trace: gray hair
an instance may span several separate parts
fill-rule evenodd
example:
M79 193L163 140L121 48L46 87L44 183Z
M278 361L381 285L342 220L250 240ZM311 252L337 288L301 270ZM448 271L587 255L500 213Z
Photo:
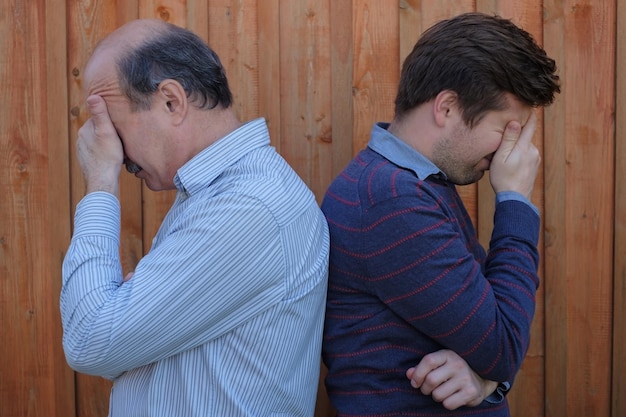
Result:
M210 109L220 105L225 109L232 104L232 94L229 88L224 69L216 53L200 38L190 31L168 23L166 29L158 33L155 37L147 39L136 48L132 48L121 56L117 63L118 74L121 90L129 99L133 111L150 109L152 95L156 92L160 83L165 79L174 79L182 85L191 102L196 103L199 108Z

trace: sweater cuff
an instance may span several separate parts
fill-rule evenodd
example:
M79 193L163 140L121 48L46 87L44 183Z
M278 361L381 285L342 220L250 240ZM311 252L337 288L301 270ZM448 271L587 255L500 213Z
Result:
M532 208L525 203L517 200L506 200L497 204L494 216L494 224L492 236L492 241L502 238L514 236L530 243L536 246L539 240L540 224L540 217Z
M540 214L539 209L527 198L520 193L513 191L504 191L496 194L496 204L505 201L509 200L513 200L523 202L532 208L539 217Z

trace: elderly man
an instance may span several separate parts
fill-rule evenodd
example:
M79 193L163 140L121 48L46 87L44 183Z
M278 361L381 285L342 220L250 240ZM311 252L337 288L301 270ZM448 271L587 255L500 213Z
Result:
M215 53L192 32L157 20L138 20L125 25L103 40L96 48L84 71L84 92L91 117L80 130L76 149L86 183L86 195L76 207L74 234L64 262L61 301L65 354L70 365L77 371L111 378L114 382L110 402L110 416L312 416L319 378L321 339L327 283L328 227L313 194L271 146L266 125L262 118L241 124L231 107L232 97L221 63ZM119 259L120 229L119 175L123 165L155 191L177 189L177 197L160 228L147 255L124 277Z

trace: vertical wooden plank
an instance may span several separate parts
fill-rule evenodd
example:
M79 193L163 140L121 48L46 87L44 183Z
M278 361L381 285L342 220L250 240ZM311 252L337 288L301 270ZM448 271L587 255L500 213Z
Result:
M352 93L353 51L352 0L334 0L329 3L330 11L330 40L331 91L332 97L331 110L332 171L330 180L334 179L349 162L353 156L354 151L352 147L353 135L353 104ZM316 417L330 417L336 414L328 397L324 382L327 372L326 368L322 363L315 414ZM322 184L324 189L330 184ZM323 194L317 197L321 201Z
M567 365L567 341L568 337L567 314L568 291L566 278L567 260L563 254L567 248L565 214L566 208L566 166L564 162L566 130L566 102L569 86L563 83L561 95L554 104L545 111L545 136L553 139L544 144L545 204L544 229L545 247L544 269L547 280L544 284L546 312L545 321L546 330L545 335L546 362L545 373L545 416L555 417L567 415L567 382L568 378ZM565 19L563 7L560 0L545 0L544 5L544 31L545 47L549 54L554 57L560 69L562 83L565 77L563 66L566 62Z
M555 123L546 125L546 137L555 138L545 142L546 165L546 276L551 277L546 283L546 413L550 416L575 415L610 415L610 377L613 246L614 138L613 124L614 88L615 4L610 2L565 2L546 2L546 44L559 58L563 88L559 106L546 112L547 119Z
M55 400L54 407L47 409L47 413L72 417L76 415L74 373L66 364L61 342L62 338L59 297L62 279L61 272L64 255L69 243L71 231L70 184L70 156L68 98L67 47L66 31L58 29L67 27L65 0L53 0L48 2L45 9L46 63L47 140L48 170L48 195L53 197L48 199L48 218L55 221L48 221L47 237L50 241L50 273L49 282L51 287L44 297L53 300L53 309L46 315L52 323L48 323L53 335L48 342L51 352L45 355L53 362L53 382L55 390Z
M72 389L71 373L62 368L62 353L56 344L60 329L57 297L59 293L58 276L52 269L58 266L59 244L68 236L67 221L59 223L60 236L51 235L57 229L50 224L57 219L47 210L55 206L53 193L55 180L67 182L67 177L48 178L49 173L59 174L64 168L55 165L64 162L51 160L49 153L49 144L55 156L59 149L48 142L48 128L59 129L59 124L51 123L46 93L48 77L46 48L48 32L46 10L43 2L2 1L0 19L0 92L6 104L0 111L0 188L3 197L0 201L0 277L0 321L3 331L0 360L0 414L4 416L45 415L68 404L68 412L72 414L71 395L64 398L62 390ZM64 45L60 45L55 51L50 51L50 58L56 58ZM50 18L53 23L57 16L51 13ZM67 208L68 200L59 204Z
M531 336L529 349L521 368L516 378L514 387L508 398L512 416L542 415L544 411L544 367L545 363L544 348L544 283L537 292L535 315L531 329ZM477 0L477 10L489 14L496 14L512 20L516 24L531 34L540 46L543 41L543 25L542 0L537 0L518 2L510 2L499 0ZM487 174L480 182L478 188L478 197L479 205L478 224L479 238L484 245L488 246L493 226L493 216L495 208L495 196ZM532 202L544 213L544 180L543 173L540 169L536 179L532 197ZM538 127L532 142L542 151L543 146L543 110L537 110ZM544 251L543 239L539 239L538 249L541 256ZM539 267L539 275L543 282L544 273L543 262Z
M245 121L258 117L259 113L258 104L258 36L256 0L242 0L238 1L226 0L211 0L211 12L209 16L209 41L213 49L217 52L223 65L224 65L234 100L233 107L240 120Z
M399 41L399 17L398 2L390 0L353 0L354 59L353 90L354 123L353 128L354 135L353 142L353 148L356 153L367 145L373 124L379 121L389 121L393 118L395 98L400 74Z
M116 19L116 26L118 27L131 20L137 19L138 15L139 7L139 0L119 0L115 3Z
M626 162L626 108L626 46L626 40L623 35L626 24L626 4L622 1L617 1L616 22L618 35L616 39L616 114L615 173L614 252L614 297L613 320L612 413L612 417L618 417L626 415L626 273L626 221Z
M332 178L338 175L349 162L356 151L353 147L353 117L354 113L353 102L353 50L353 12L351 0L332 0L330 4L331 69L331 78L332 109L331 113L332 169ZM324 184L326 188L330 184Z
M281 90L280 99L285 105L281 105L281 153L312 190L320 201L332 175L331 114L331 96L329 6L331 0L305 0L298 2L282 2L280 12L280 58Z
M139 0L139 18L150 18L159 19L182 27L186 27L187 19L187 0L167 0L163 1L155 0Z
M280 93L280 24L280 5L279 0L266 0L262 1L256 0L258 21L257 25L258 35L258 90L258 107L259 115L265 118L268 125L272 145L280 152L281 122L281 106Z
M195 33L208 43L209 37L209 19L210 15L209 12L211 0L187 0L187 28ZM212 14L212 7L211 12Z
M400 0L400 29L401 33L400 42L400 58L402 62L413 48L419 37L424 31L437 22L444 19L450 18L462 13L474 11L475 5L475 0Z

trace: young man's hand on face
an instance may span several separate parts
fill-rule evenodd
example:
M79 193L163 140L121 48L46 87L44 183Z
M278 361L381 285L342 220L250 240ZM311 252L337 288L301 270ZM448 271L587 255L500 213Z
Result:
M491 162L490 169L490 181L495 192L510 191L516 191L530 200L541 159L538 150L531 141L535 131L537 122L536 114L532 112L526 125L522 128L520 123L516 121L509 122L505 129L502 141Z

